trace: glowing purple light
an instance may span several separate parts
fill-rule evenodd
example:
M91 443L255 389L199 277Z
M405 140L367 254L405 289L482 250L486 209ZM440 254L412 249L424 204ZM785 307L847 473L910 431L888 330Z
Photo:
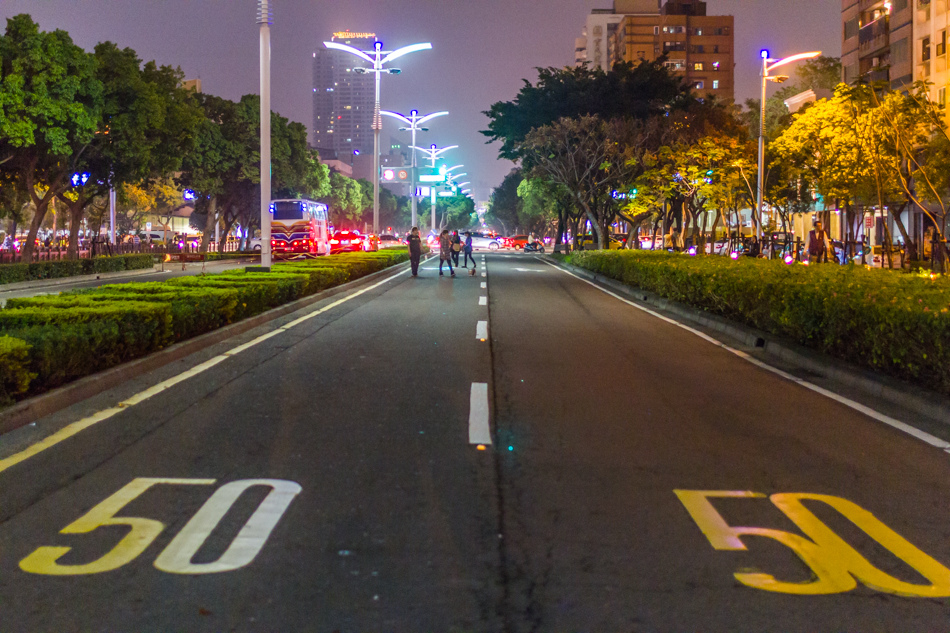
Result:
M731 259L733 260L737 260L739 257L739 252L737 251L732 251L730 255Z
M787 254L784 258L784 260L785 264L790 265L794 262L794 258L791 254Z

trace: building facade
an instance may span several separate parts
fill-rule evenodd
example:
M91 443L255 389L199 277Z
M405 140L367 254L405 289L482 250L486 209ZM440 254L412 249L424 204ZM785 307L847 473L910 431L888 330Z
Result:
M344 52L321 48L313 54L313 109L312 146L318 149L323 158L336 159L349 163L352 156L362 154L371 155L373 150L373 136L372 123L375 100L375 88L374 77L371 73L357 74L352 69L365 65L357 57ZM372 50L376 37L374 33L358 33L344 31L333 34L332 41L343 43L362 50Z
M674 72L683 76L697 93L714 95L724 100L734 100L734 16L711 16L707 14L706 2L694 0L616 0L612 9L595 9L588 17L586 27L586 46L576 44L575 58L578 64L586 61L590 67L608 70L617 62L654 61L662 56L667 58L666 65Z
M921 59L923 55L922 43L914 43L915 6L921 0L842 0L843 37L842 42L842 80L849 84L859 79L871 81L887 81L894 90L904 88L913 82L915 73L915 59Z
M914 80L926 81L932 84L930 91L931 100L943 108L947 107L947 92L950 81L950 71L948 67L947 42L948 18L948 0L934 0L923 2L915 0L916 7L913 12L914 22L913 26L914 42Z

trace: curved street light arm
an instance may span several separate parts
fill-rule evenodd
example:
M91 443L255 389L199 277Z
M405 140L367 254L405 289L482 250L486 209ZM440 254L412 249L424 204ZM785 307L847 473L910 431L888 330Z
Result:
M390 111L380 110L380 114L383 115L392 117L404 122L409 125L413 125L412 124L411 120L403 115Z
M334 42L324 42L325 47L331 49L339 50L358 56L375 67L375 60L364 52L351 46Z
M441 116L447 115L450 113L447 111L441 111L439 112L431 113L417 120L417 124L421 124L434 118Z
M385 64L398 58L406 54L418 51L431 49L432 47L431 43L419 43L397 49L389 54L384 58L382 59L381 64Z
M767 67L766 71L767 73L778 67L791 63L805 59L810 59L818 57L822 55L822 51L814 51L794 55L780 60L773 64Z

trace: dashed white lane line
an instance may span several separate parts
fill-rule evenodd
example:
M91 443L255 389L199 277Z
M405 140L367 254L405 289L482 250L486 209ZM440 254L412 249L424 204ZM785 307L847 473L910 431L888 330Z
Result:
M482 272L481 275L481 277L487 277L487 273L486 272Z
M470 395L469 440L469 444L488 445L492 444L489 421L488 396L488 383L472 383Z
M488 321L478 321L476 331L476 338L482 342L487 341L488 333Z
M0 461L0 472L20 463L100 422L110 418L127 408L140 403L183 381L202 373L229 358L317 316L378 287L408 272L406 269L340 299L241 345L237 346L190 369L140 392L118 403L114 406L97 412L70 424L40 441L15 454Z
M864 405L764 363L742 351L733 348L695 329L624 298L596 284L573 273L545 261L549 265L564 273L576 278L619 300L648 314L685 330L749 362L754 365L835 401L876 420L908 434L946 452L950 452L950 443L896 419L876 411Z
M487 287L487 282L481 282L481 287L482 289L486 289Z
M480 296L479 299L479 306L483 306L487 305L487 296Z

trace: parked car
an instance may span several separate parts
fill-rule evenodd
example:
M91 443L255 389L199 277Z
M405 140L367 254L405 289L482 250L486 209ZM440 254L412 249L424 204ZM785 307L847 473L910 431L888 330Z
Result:
M330 253L335 254L345 252L360 252L364 250L364 237L355 231L342 230L334 233L330 240Z
M378 247L383 249L388 248L392 248L402 246L403 242L399 240L396 236L389 234L383 234L379 236Z
M580 250L592 250L596 248L597 244L596 236L591 235L583 235L579 237ZM609 250L619 250L623 248L623 243L612 236L608 239L609 245Z
M502 247L503 241L493 234L478 232L471 232L473 250L481 249L496 250L500 249Z

